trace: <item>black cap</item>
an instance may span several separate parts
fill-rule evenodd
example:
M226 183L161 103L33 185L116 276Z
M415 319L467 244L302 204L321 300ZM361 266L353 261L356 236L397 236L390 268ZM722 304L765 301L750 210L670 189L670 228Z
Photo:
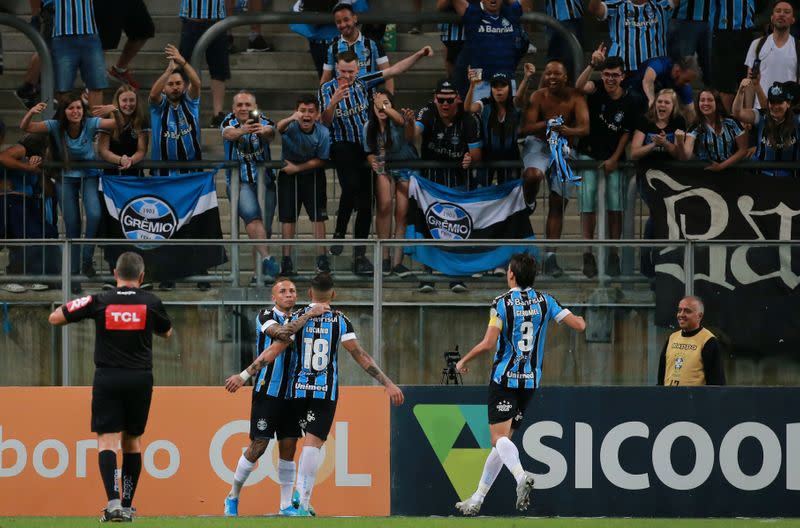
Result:
M490 85L493 86L497 84L504 85L511 85L508 75L501 73L495 73L490 80Z
M450 79L443 79L437 82L436 88L434 93L439 94L439 93L446 94L456 94L457 92L454 85Z
M777 82L769 88L768 93L768 102L773 103L780 103L789 100L789 97L782 84Z

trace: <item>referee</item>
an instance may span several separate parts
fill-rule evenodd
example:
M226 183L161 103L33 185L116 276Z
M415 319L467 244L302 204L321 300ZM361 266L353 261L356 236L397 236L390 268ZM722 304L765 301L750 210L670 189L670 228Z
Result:
M660 357L657 384L667 386L684 386L725 385L726 381L722 361L722 354L716 336L701 325L704 314L704 304L698 296L686 296L680 300L677 313L677 320L680 330L670 335L662 350Z
M89 318L95 319L96 331L94 359L96 369L93 384L91 430L98 435L98 458L100 474L107 494L108 502L100 521L132 521L132 502L142 465L140 437L144 433L150 406L153 385L152 368L152 333L167 338L172 334L171 322L160 300L154 294L141 290L145 269L141 255L126 251L118 258L114 272L117 288L71 301L52 312L49 317L50 324L59 326ZM116 446L120 438L116 433L120 433L123 455L121 487L116 485Z

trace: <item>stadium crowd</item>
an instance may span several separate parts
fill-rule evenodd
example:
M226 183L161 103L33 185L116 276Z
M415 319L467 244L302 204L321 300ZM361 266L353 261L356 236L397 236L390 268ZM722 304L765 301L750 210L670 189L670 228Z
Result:
M546 239L560 238L566 203L577 196L584 239L594 239L599 198L606 203L610 239L621 238L626 180L618 165L623 159L638 160L639 173L666 160L704 160L711 174L728 168L741 160L798 161L799 51L793 5L783 0L762 7L753 0L588 0L545 0L543 12L561 23L584 46L582 18L587 14L608 23L608 33L576 79L568 41L548 27L545 66L537 86L535 66L525 58L537 52L520 17L539 8L530 0L436 0L436 10L458 14L461 23L440 25L445 65L428 101L420 101L418 108L396 107L394 80L434 53L428 45L392 64L384 48L385 26L360 25L357 14L368 10L367 0L296 0L293 11L331 12L331 25L291 25L292 31L306 38L320 82L299 96L290 116L266 116L251 91L229 91L231 41L223 34L208 46L205 56L211 79L212 120L227 159L239 161L240 169L226 173L229 195L232 177L239 177L238 213L250 239L270 239L276 207L282 239L294 238L301 205L311 221L314 238L326 238L327 200L326 166L334 168L340 190L331 247L318 247L316 271L331 271L330 255L339 255L354 212L353 238L366 239L373 231L378 238L405 237L411 179L421 177L454 190L467 191L521 179L524 201L533 214L542 182L548 183ZM103 203L98 186L101 169L69 168L70 161L99 160L119 167L111 172L137 178L150 176L137 166L142 160L182 161L203 160L200 109L202 80L189 60L200 36L214 23L242 9L261 10L260 0L182 0L174 3L182 27L176 41L164 49L164 70L145 96L131 68L141 47L155 35L155 26L143 0L98 1L94 0L31 0L32 24L40 30L53 55L56 101L40 94L40 61L35 54L16 94L29 110L18 125L29 135L0 152L3 210L1 239L58 237L59 219L66 238L98 238ZM579 170L580 186L550 170L552 134L565 138L571 147L568 159L594 160L597 168ZM362 245L354 247L352 272L370 276L378 264L384 275L408 276L401 251L385 252L381 263L372 263ZM59 259L11 248L9 273L41 273L56 270ZM266 279L297 274L289 246L282 248L280 263L266 245L254 246ZM71 254L72 273L95 277L95 247L86 244ZM458 167L429 169L394 168L398 162L418 159L456 163ZM270 161L270 143L281 135L283 169L265 169L260 162ZM247 36L249 52L272 51L256 25ZM543 272L554 277L564 274L553 248L546 249ZM107 68L103 51L117 48L123 30L128 38L116 63ZM583 273L590 278L598 274L596 258L588 248L583 256ZM475 168L480 161L518 161L519 168ZM608 275L620 275L620 256L611 249L606 266ZM60 171L42 171L43 159L67 163ZM761 176L794 177L793 170L762 170ZM103 92L112 82L121 84L108 104L104 104ZM755 37L761 12L768 21L764 35ZM56 110L54 119L37 119L50 105ZM598 180L606 177L605 196L598 197ZM178 168L151 172L167 176L181 173ZM465 291L465 285L454 277L452 291ZM644 185L639 186L644 204L650 199ZM176 286L170 279L159 284L165 290ZM420 291L432 291L432 283L420 283ZM77 72L85 89L75 90ZM266 196L258 196L260 178ZM10 292L24 287L6 284Z

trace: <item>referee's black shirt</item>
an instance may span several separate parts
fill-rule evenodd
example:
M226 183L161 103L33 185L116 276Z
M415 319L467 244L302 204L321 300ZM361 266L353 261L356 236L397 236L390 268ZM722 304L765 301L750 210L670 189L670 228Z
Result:
M171 322L160 299L151 293L130 287L122 287L73 300L61 307L67 322L75 322L88 318L94 319L96 326L96 334L94 360L96 367L142 369L152 369L152 332L165 333L171 328Z

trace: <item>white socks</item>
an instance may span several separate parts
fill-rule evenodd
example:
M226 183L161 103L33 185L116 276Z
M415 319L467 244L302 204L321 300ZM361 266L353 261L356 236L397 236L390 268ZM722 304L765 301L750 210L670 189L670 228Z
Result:
M490 489L503 466L503 462L496 448L492 448L492 449L486 460L481 478L479 482L478 487L474 494L472 495L472 499L479 502L483 502Z
M503 463L512 473L518 485L525 479L525 472L520 462L517 448L509 438L505 437L502 437L496 441L496 450Z
M286 461L288 460L279 459L278 464L278 479L280 487L280 509L288 508L291 504L294 481L295 481L296 465L293 460Z
M241 489L248 477L255 467L256 464L248 460L242 455L239 460L234 475L232 487L228 498L238 498Z
M297 479L297 488L299 493L302 508L308 509L311 495L320 462L320 449L315 447L305 446L302 451L299 463Z

